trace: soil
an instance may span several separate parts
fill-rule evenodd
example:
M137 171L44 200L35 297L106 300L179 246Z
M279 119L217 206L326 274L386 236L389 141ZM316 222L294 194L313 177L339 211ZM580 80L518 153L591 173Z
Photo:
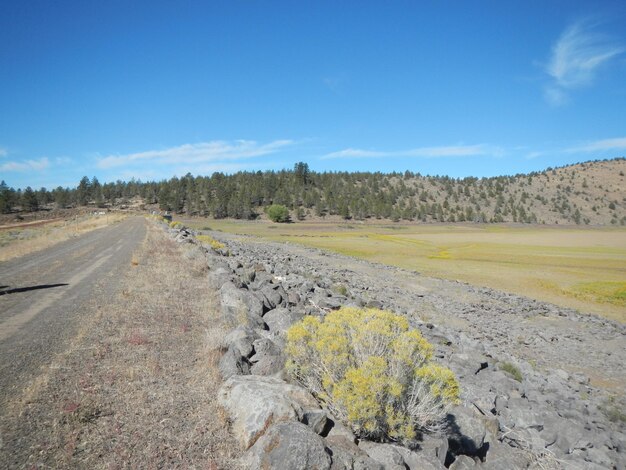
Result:
M206 265L184 257L183 250L160 229L146 224L143 218L131 218L119 224L64 242L42 252L1 264L0 327L0 468L231 468L236 447L230 440L227 424L211 399L220 383L214 364L220 353L208 347L208 339L223 336L218 323L210 318L212 293L202 287Z

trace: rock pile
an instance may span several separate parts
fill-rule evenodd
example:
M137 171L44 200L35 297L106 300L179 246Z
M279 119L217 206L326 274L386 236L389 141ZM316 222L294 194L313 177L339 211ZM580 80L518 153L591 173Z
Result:
M516 332L502 318L514 314L520 324L529 319L562 318L584 325L585 333L598 329L611 340L624 341L626 331L621 325L508 294L446 281L446 289L407 289L398 285L391 274L402 270L353 260L341 264L341 257L314 250L237 239L221 234L211 233L228 247L220 253L207 249L208 285L217 291L223 318L233 329L223 340L227 349L218 366L225 380L219 398L232 420L234 430L245 452L244 460L253 468L412 469L474 468L511 469L531 467L581 469L626 468L626 437L622 421L612 422L606 412L606 394L590 385L589 378L580 373L569 373L556 367L547 373L514 354L518 345L539 348L546 342L552 349L567 348L578 339L578 331L556 333L539 325L521 325ZM445 434L423 436L415 449L360 440L318 404L307 390L288 382L283 372L286 329L305 315L321 315L345 305L385 308L404 314L436 348L437 358L456 373L462 385L463 403L450 413ZM454 316L463 328L435 323L419 317L419 311L442 312ZM618 374L623 374L623 356L598 358L611 367L615 360ZM171 229L176 239L194 242L192 233ZM366 265L367 269L349 270L345 266ZM404 271L403 276L417 276Z

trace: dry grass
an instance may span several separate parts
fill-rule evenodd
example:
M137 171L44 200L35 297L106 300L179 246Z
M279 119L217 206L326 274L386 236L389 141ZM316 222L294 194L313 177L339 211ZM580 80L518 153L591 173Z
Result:
M10 460L22 468L235 468L238 446L230 434L226 416L217 403L216 397L220 382L217 364L225 332L218 320L213 292L207 288L204 273L206 262L197 253L190 257L158 227L150 226L144 245L132 256L137 262L129 271L120 292L114 298L97 300L89 316L69 351L55 361L56 365L45 378L36 380L21 400L16 400L15 412L2 426L14 435L5 435L5 441L20 442Z
M78 218L51 222L32 227L27 225L19 227L0 230L0 262L45 249L51 246L82 234L120 221L128 216L124 214L113 213L99 216L87 215Z
M189 226L200 228L209 224L214 230L255 235L278 241L286 241L329 250L355 257L413 270L430 276L461 281L514 293L626 322L626 228L602 228L483 225L447 225L352 223L333 223L313 222L285 224L198 219L184 222Z

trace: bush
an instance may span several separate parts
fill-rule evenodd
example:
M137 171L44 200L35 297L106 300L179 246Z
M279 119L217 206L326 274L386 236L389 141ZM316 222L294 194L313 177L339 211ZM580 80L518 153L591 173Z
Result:
M502 362L499 364L499 368L503 371L511 375L516 381L521 382L522 382L523 378L521 371L514 364L507 362Z
M210 246L214 251L218 251L224 249L225 245L222 243L214 239L208 235L199 235L195 237L201 243L210 245Z
M268 216L273 222L277 222L281 223L284 222L288 222L290 219L289 211L287 207L282 205L277 204L273 204L268 207L266 212Z
M371 439L401 441L415 439L417 429L434 430L440 428L450 406L459 402L459 384L452 371L431 361L433 348L417 330L410 330L406 318L386 311L345 307L327 315L324 319L308 316L291 327L287 333L288 371L340 420L351 427L357 435Z

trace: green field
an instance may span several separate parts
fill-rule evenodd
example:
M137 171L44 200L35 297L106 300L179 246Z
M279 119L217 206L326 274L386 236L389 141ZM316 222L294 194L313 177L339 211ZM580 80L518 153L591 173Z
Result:
M462 281L481 286L486 286L605 316L626 323L626 228L599 228L481 225L446 225L335 223L311 222L284 224L275 224L264 221L245 222L229 220L193 219L184 222L196 229L207 228L233 233L257 235L271 240L286 241L329 250L351 256L406 268L431 276Z

